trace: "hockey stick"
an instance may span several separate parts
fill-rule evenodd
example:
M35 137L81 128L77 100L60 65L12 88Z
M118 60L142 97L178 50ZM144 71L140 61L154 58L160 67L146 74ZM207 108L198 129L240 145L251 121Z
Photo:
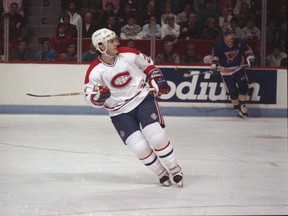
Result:
M27 96L36 97L50 97L67 96L71 96L88 95L95 94L98 92L85 93L87 92L75 92L71 93L66 93L56 94L42 95L36 94L26 93ZM133 92L150 91L155 91L155 88L142 88L144 89L127 90L119 90L113 91L112 89L111 93L118 93Z
M220 72L220 68L221 69L220 67L218 70L214 72L210 70L204 71L195 70L191 70L187 73L184 73L183 76L184 77L186 78L191 77L198 75L213 74ZM248 67L246 66L250 67L250 65L248 64L244 64L239 67Z
M214 72L210 70L201 72L202 71L194 70L190 70L190 72L186 73L183 74L183 77L188 78L188 77L192 77L196 75L212 74L214 73Z

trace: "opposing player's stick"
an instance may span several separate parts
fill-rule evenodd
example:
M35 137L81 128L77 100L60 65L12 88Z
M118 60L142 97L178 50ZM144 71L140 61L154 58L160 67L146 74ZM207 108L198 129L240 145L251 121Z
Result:
M198 75L212 74L219 73L221 68L219 66L218 70L213 72L212 70L202 71L196 70L192 70L192 69L188 72L183 74L183 77L187 78L188 77L192 77ZM251 65L247 64L244 64L240 66L243 67L247 67L248 65L248 67Z
M88 95L95 94L98 92L85 93L87 92L75 92L71 93L67 93L55 94L42 95L36 94L26 93L26 95L34 97L52 97L67 96L71 96ZM149 91L155 91L155 88L141 88L143 89L123 90L111 90L111 93L119 93L132 92Z
M184 72L183 77L187 78L188 77L192 77L196 75L200 75L209 74L215 73L214 72L210 70L206 71L191 70L187 73L185 73Z

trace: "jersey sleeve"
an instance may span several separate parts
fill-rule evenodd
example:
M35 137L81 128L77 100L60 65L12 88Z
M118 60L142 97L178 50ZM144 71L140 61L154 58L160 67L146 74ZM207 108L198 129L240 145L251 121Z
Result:
M102 85L101 72L101 71L97 65L99 64L99 60L96 60L91 64L86 73L84 84L84 92L87 93L84 97L86 103L94 107L99 108L103 107L105 105L102 103L98 103L94 100L93 99L94 95L91 94L93 91L95 85Z

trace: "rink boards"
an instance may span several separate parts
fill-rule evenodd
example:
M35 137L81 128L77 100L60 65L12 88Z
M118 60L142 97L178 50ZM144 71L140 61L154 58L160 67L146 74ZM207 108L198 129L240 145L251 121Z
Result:
M26 93L45 94L51 94L77 92L83 91L84 76L89 65L83 64L0 64L0 113L5 114L13 113L26 114L101 114L106 113L103 109L99 110L87 106L84 101L82 96L59 97L49 98L33 98L25 95ZM219 116L232 115L229 97L222 82L220 75L212 75L208 74L190 77L183 77L184 72L189 74L190 70L197 71L206 71L210 68L206 66L179 66L172 65L168 66L159 66L167 79L171 90L168 95L163 95L160 100L160 104L165 114L178 115L184 115ZM249 107L251 114L258 117L262 116L287 117L287 69L261 68L247 69L247 74L249 81L249 96L248 94Z

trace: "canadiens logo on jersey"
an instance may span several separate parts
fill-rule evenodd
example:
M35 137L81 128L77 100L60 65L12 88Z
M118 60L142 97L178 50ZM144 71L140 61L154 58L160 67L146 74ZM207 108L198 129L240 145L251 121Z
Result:
M129 83L132 79L132 78L129 72L127 70L126 72L122 72L113 77L112 81L111 79L111 84L113 87L120 88L125 86L129 84Z
M238 55L239 51L240 50L233 50L235 51L231 51L225 52L225 54L227 58L227 63L229 64L233 62L234 58Z

